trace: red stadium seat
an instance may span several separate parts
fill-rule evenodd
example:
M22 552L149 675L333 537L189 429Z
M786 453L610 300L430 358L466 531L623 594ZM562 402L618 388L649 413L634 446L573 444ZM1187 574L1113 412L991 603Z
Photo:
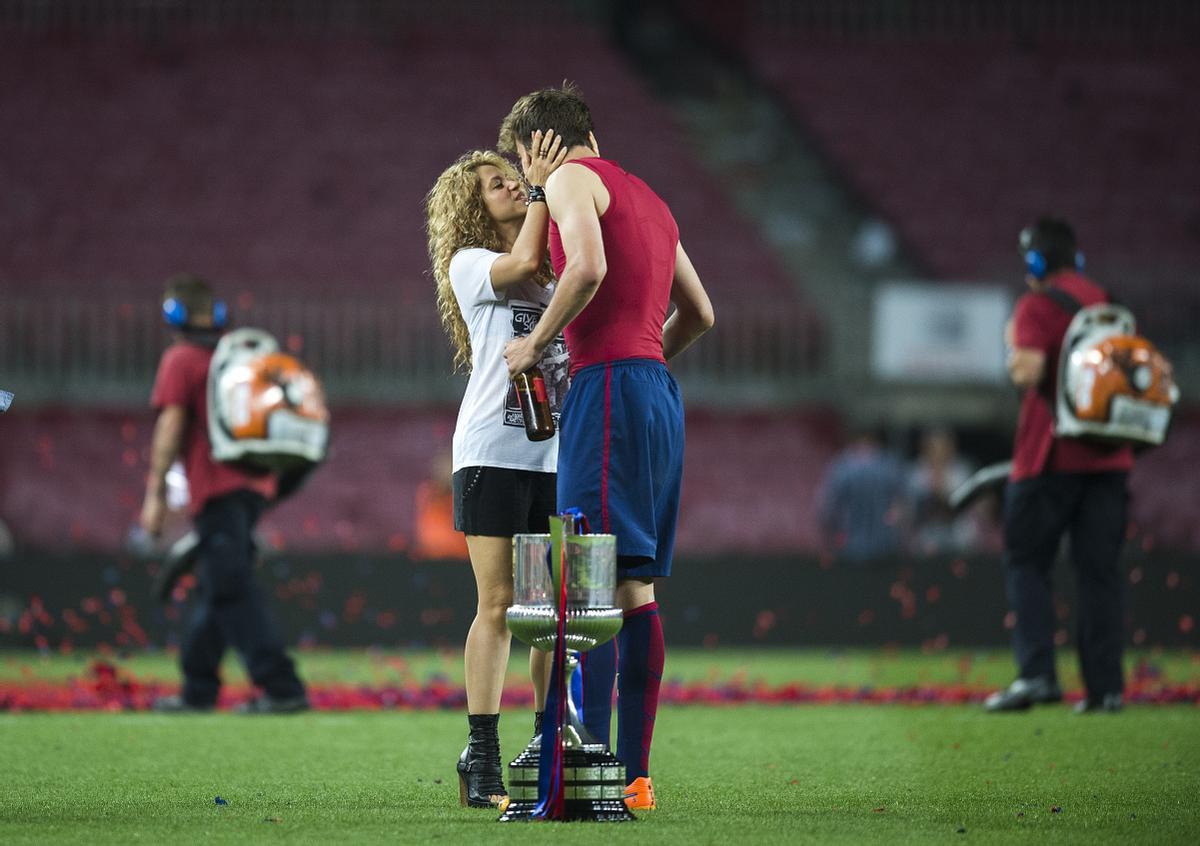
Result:
M397 298L432 305L421 203L435 177L458 153L495 144L499 122L517 95L568 77L579 82L596 116L604 153L646 177L673 206L694 261L713 290L797 299L796 287L771 258L760 236L736 214L711 175L692 158L676 125L599 34L564 23L539 34L522 25L522 41L565 45L548 76L543 55L476 31L407 32L393 44L361 39L251 39L175 34L167 46L150 48L115 36L96 36L66 45L11 36L0 51L0 135L7 140L0 147L0 282L6 293L18 289L71 296L102 293L156 294L164 277L182 268L218 279L230 301L247 291L261 302L276 298Z

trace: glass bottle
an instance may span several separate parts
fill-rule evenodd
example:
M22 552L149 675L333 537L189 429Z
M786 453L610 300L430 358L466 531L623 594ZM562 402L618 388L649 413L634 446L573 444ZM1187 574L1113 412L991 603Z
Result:
M549 403L545 380L539 368L535 366L515 377L513 381L517 394L527 437L531 441L543 441L555 435L555 427Z

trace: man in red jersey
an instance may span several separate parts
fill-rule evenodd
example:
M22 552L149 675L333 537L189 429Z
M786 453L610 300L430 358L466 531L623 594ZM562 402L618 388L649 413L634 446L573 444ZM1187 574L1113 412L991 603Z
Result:
M1013 384L1024 391L1014 448L1013 468L1006 494L1004 525L1006 575L1010 607L1015 614L1014 647L1019 668L1018 678L1006 689L990 696L984 705L988 711L1024 710L1035 704L1062 700L1056 674L1054 641L1055 615L1050 574L1064 533L1070 536L1070 554L1078 582L1078 649L1087 696L1077 707L1078 712L1121 710L1123 687L1123 577L1118 561L1126 530L1127 478L1133 463L1132 448L1103 446L1082 440L1057 437L1054 432L1057 364L1064 335L1077 308L1108 301L1106 292L1082 274L1083 263L1072 228L1063 220L1046 216L1021 233L1020 245L1030 290L1019 299L1007 331L1010 353L1008 369Z
M242 707L246 713L286 713L308 708L306 693L268 611L264 594L254 579L254 527L268 500L277 494L274 476L253 476L212 459L208 433L207 384L209 367L225 318L225 307L203 278L183 273L168 280L163 303L164 319L179 332L175 341L162 355L150 402L158 410L140 524L152 536L160 535L165 515L166 472L177 457L182 459L189 485L190 509L199 539L197 573L201 592L199 604L186 632L180 655L185 680L181 694L157 700L154 709L165 712L208 711L216 705L220 684L219 667L227 645L237 649L253 682L264 694Z
M619 668L617 755L627 769L627 805L638 810L656 807L647 767L664 658L663 636L654 593L654 579L670 575L683 461L683 414L679 388L664 364L714 325L713 309L699 278L679 240L678 229L668 207L641 179L599 156L590 111L577 89L569 85L559 89L543 89L520 98L501 125L500 148L525 154L535 131L555 130L569 150L565 163L547 181L545 192L551 217L550 248L558 285L544 315L530 334L509 343L504 353L512 376L540 361L542 350L562 331L567 339L572 381L561 412L557 494L560 507L579 507L599 530L616 534L618 549L618 600L626 620L614 646L604 645L583 655L583 720L594 736L609 743L613 683Z

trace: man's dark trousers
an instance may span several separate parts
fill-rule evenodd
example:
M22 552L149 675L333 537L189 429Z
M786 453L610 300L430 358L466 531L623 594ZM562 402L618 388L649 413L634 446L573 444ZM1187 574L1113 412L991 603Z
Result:
M273 698L300 697L305 690L286 651L279 630L271 619L265 596L254 577L255 548L253 538L254 527L265 507L265 499L259 494L245 489L209 500L194 521L200 540L197 569L200 598L183 643L184 700L191 705L204 706L215 704L220 684L219 666L227 645L237 650L253 682Z
M1128 497L1126 471L1090 473L1049 473L1009 484L1006 494L1004 525L1006 577L1010 609L1015 612L1014 645L1020 678L1056 678L1054 650L1055 612L1050 574L1064 533L1069 537L1070 557L1078 584L1078 645L1082 673L1088 694L1094 698L1123 691L1122 655L1124 636L1124 576L1118 561L1125 534Z

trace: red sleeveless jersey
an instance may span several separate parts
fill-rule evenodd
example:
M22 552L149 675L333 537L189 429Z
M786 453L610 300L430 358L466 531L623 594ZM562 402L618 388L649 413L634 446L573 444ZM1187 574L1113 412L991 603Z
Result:
M674 275L676 251L679 238L677 225L667 205L648 185L613 162L599 158L585 158L571 161L596 172L610 194L610 205L600 220L607 272L593 299L564 330L572 374L588 365L640 357L663 362L662 334ZM567 263L557 225L550 223L549 245L554 272L560 277Z

